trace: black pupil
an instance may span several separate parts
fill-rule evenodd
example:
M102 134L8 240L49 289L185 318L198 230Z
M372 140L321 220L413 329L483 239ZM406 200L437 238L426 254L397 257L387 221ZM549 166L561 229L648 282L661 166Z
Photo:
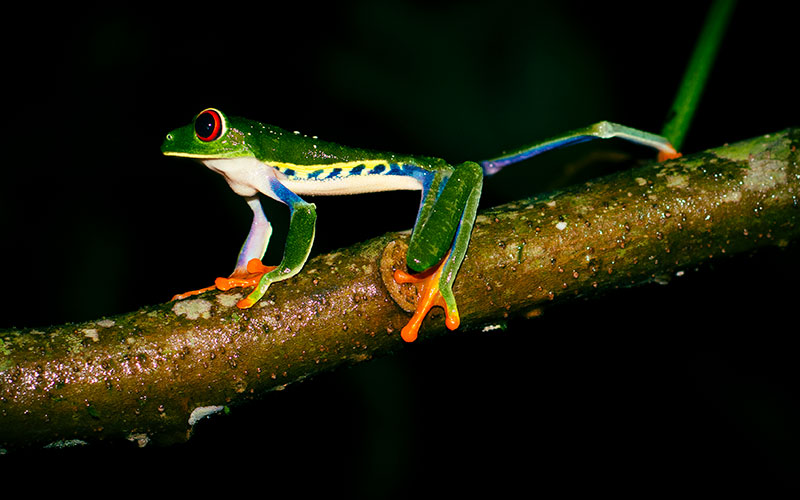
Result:
M210 139L216 127L216 120L212 113L208 112L198 116L195 122L195 131L199 138Z

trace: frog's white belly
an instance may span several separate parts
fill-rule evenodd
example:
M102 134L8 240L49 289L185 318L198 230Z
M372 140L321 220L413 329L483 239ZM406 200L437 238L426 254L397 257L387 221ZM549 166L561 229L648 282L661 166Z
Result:
M245 197L253 196L258 192L276 198L270 186L269 179L275 178L288 189L299 195L341 195L398 190L422 190L422 184L416 177L408 175L347 175L325 178L304 178L288 176L253 157L242 158L202 159L201 161L211 170L222 174L234 192Z
M304 180L279 179L282 184L295 193L301 195L343 195L400 190L422 190L422 184L412 176L395 176L371 175L369 176L352 176L318 180L302 179Z
M267 194L272 193L269 184L269 177L275 177L275 170L253 157L244 158L225 158L205 159L199 160L210 169L222 175L235 193L245 197L255 196L258 191Z

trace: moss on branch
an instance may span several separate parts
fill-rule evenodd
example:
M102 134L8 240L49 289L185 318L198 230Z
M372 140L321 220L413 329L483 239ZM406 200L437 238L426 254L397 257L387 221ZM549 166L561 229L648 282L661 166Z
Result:
M393 268L402 265L407 234L390 234L310 260L298 276L272 286L265 298L249 311L235 308L241 292L214 292L183 301L149 306L134 312L90 322L0 332L0 448L102 440L169 443L187 440L197 420L325 370L363 361L404 347L398 331L408 319L416 292L411 285L397 286L390 277ZM800 235L799 213L800 169L797 164L800 129L792 129L659 164L653 164L482 212L475 227L472 242L455 287L464 329L481 328L512 316L528 314L554 302L668 278L711 259L753 250L766 245L786 246ZM447 333L441 311L433 311L425 321L420 340Z

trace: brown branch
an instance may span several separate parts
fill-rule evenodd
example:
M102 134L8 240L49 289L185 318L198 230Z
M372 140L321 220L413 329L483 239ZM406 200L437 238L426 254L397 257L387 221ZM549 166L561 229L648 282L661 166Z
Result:
M153 306L111 318L44 329L0 332L0 449L103 439L166 443L186 440L198 419L322 371L370 359L402 347L399 331L406 321L416 293L409 284L399 288L390 277L393 268L402 264L407 234L390 234L337 252L316 257L293 280L273 285L266 297L249 311L234 307L240 293L209 293L197 298ZM464 329L485 327L513 315L530 314L548 303L667 278L715 257L749 251L765 245L784 245L800 236L797 195L800 191L800 168L797 164L800 129L792 129L664 163L645 166L554 193L498 207L479 215L469 252L455 286ZM425 322L421 339L445 333L442 314L436 310Z

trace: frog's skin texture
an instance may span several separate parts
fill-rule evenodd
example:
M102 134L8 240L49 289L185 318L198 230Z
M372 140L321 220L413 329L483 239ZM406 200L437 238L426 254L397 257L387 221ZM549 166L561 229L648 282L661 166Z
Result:
M209 108L198 114L193 123L169 132L162 146L164 155L194 158L224 177L234 192L245 198L253 213L251 229L240 251L234 271L229 278L218 278L214 286L176 296L175 300L211 289L226 290L237 286L254 287L251 293L237 304L241 308L249 308L264 295L271 283L289 278L301 270L308 257L314 239L316 214L314 205L302 199L301 195L339 195L396 190L421 190L421 201L406 257L407 266L415 275L399 270L395 275L396 282L418 282L422 291L416 311L401 333L405 341L415 340L422 321L432 306L445 308L447 328L456 329L460 322L452 285L467 249L479 202L484 175L492 175L507 165L521 161L548 150L596 138L619 137L658 149L662 159L680 156L666 140L658 136L608 122L603 122L516 150L500 157L478 163L466 162L453 166L438 158L404 155L347 147L243 118L227 116L217 109ZM264 266L261 262L271 236L271 226L262 209L258 196L264 195L286 204L290 210L290 221L283 258L276 267Z

